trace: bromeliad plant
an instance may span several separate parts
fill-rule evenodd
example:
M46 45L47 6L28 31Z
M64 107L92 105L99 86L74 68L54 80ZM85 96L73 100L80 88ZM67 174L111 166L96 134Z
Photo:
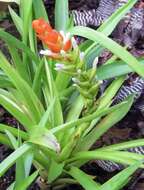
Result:
M125 80L127 72L135 72L144 77L144 71L143 65L122 47L107 37L112 31L119 21L134 4L136 0L129 0L127 4L111 16L97 31L84 27L73 27L71 20L68 16L68 1L64 0L56 0L55 5L55 29L52 28L48 21L47 13L41 0L21 0L16 2L19 6L19 16L13 9L9 7L10 14L20 35L20 40L7 33L2 28L0 31L0 38L6 42L11 56L11 62L7 60L3 53L0 53L0 104L10 113L16 118L19 123L19 127L15 128L11 126L0 124L0 142L15 150L0 165L0 177L14 164L16 164L16 171L15 180L8 189L24 190L40 175L39 182L41 189L60 189L69 184L75 184L79 183L87 190L93 189L98 190L108 189L117 190L123 187L128 181L131 174L139 167L143 167L142 162L144 156L120 150L144 145L144 140L142 139L127 142L102 148L91 150L92 145L110 128L124 117L129 110L133 102L133 96L131 96L123 102L112 106L113 98ZM93 177L86 174L79 168L87 162L94 159L97 160L109 160L130 166L102 185L94 181ZM113 53L115 58L118 57L122 60L110 59L108 63L103 66L97 67L98 58L99 54L103 48L107 48ZM101 93L101 88L102 80L111 78L116 77L109 86ZM83 36L89 40L78 46L73 35ZM38 44L36 38L42 41L43 50L39 51ZM31 168L33 164L36 171L31 175Z

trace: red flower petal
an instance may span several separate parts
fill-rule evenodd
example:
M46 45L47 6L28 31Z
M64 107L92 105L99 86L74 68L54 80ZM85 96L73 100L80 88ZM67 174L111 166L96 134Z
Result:
M64 44L63 49L65 51L67 51L71 49L72 45L71 40L69 40Z
M71 41L69 40L64 44L63 45L64 41L63 37L60 33L53 29L52 28L43 18L39 18L41 19L37 19L32 22L32 26L35 31L36 32L38 37L43 43L47 45L50 50L55 53L59 53L62 50L66 51L70 50L70 49L72 46Z
M37 32L35 33L41 34L45 32L46 31L51 32L52 30L51 26L42 18L38 19L37 19L32 22L32 25L33 29Z
M55 43L57 43L59 36L58 32L57 32L53 30L53 31L49 33L45 33L45 35L44 40L48 42Z
M52 52L56 53L60 53L60 52L62 48L60 44L56 44L48 42L46 43L45 43Z

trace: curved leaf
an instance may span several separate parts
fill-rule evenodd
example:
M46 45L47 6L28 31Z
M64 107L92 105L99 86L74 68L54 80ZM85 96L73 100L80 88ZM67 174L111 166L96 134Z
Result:
M96 42L97 42L101 45L109 50L113 53L118 57L120 58L126 63L136 72L140 75L144 77L144 69L143 65L140 64L135 57L130 54L130 53L117 43L103 34L103 33L96 31L87 27L78 26L73 28L70 31L72 35L76 35L84 37Z

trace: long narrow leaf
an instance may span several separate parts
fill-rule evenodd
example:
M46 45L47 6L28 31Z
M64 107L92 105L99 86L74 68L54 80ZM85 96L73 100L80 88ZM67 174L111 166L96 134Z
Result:
M101 45L109 50L124 61L125 62L136 72L140 75L143 76L144 76L144 67L137 61L138 60L127 51L117 43L112 40L104 35L104 34L89 28L80 26L77 26L70 30L71 34L74 35L78 35L89 39L93 41L97 42Z
M23 145L7 157L5 160L0 163L0 177L14 164L17 160L18 159L32 148L29 144L25 144Z
M26 111L24 110L14 101L9 97L9 93L8 92L6 93L2 93L2 91L0 88L0 104L7 110L16 118L17 118L19 122L25 126L26 128L30 128L31 126L35 124L35 122L31 116L32 115L28 112L24 112Z
M38 175L38 171L35 172L30 176L23 180L23 181L20 185L15 188L15 190L26 190L32 183Z
M17 14L11 7L9 7L9 11L13 21L17 29L22 36L22 23L23 25L22 20Z
M71 162L80 160L81 161L98 160L107 160L115 162L126 165L128 165L132 164L136 161L142 161L144 159L144 155L142 155L134 153L122 151L101 151L98 150L94 151L89 151L79 152L74 155L75 156L67 160L68 163L72 163Z
M21 77L17 72L17 71L12 68L12 67L8 62L2 53L0 53L0 66L11 80L12 82L18 90L18 91L21 95L22 96L24 101L25 101L26 105L29 109L33 115L33 119L34 117L37 122L40 120L41 114L44 112L43 107L41 103L32 89Z
M1 29L0 30L0 38L2 39L7 43L11 45L12 43L14 46L14 47L19 49L26 53L27 53L27 54L30 58L32 60L37 64L39 64L39 58L32 52L28 46L27 46L22 42L10 34L6 32Z
M47 22L48 21L48 17L44 4L42 0L33 0L33 5L35 17L36 19L40 18L44 18Z
M75 126L79 126L79 125L87 122L91 122L93 120L98 117L101 117L107 114L112 113L119 109L123 108L124 104L126 107L127 103L128 102L123 102L123 103L116 105L110 108L104 109L100 109L100 110L95 112L92 114L79 119L74 120L61 125L54 128L50 130L51 132L55 133L62 130L66 130Z
M85 190L99 190L100 185L93 180L92 177L91 177L85 173L81 170L75 167L72 167L68 173L78 181L82 186Z
M133 6L137 1L138 0L128 0L128 1L125 5L120 8L114 13L99 27L97 31L99 31L106 35L107 36L109 36L114 29L118 23L123 17ZM92 43L91 41L89 48L87 48L86 52L86 56L88 60L91 55L91 51L96 49L97 42Z
M55 28L60 31L61 30L66 31L66 29L68 25L69 20L68 13L68 0L60 0L62 1L56 0L55 3Z
M137 140L133 140L125 142L112 145L111 145L104 147L103 147L98 150L105 150L109 151L110 149L110 151L115 150L123 150L131 148L144 146L144 139L139 139Z
M111 179L100 187L99 190L117 190L121 188L125 185L125 183L136 170L140 167L141 163L142 162L137 162L135 163L122 171L116 175Z
M101 121L98 125L96 125L92 131L85 137L84 138L80 144L79 143L79 148L83 150L88 150L96 141L99 138L111 127L118 122L126 115L130 108L133 102L133 96L131 96L130 98L129 96L127 103L125 104L120 108L109 114L104 118Z

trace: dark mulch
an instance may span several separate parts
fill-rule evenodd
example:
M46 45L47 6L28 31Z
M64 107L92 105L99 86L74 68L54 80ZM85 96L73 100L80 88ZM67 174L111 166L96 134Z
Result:
M75 9L79 10L86 9L90 9L97 8L99 3L99 0L78 0L72 1L74 0L69 0L69 9L71 10ZM54 24L54 6L55 0L46 0L45 3L47 10L49 18L52 24L53 22Z

